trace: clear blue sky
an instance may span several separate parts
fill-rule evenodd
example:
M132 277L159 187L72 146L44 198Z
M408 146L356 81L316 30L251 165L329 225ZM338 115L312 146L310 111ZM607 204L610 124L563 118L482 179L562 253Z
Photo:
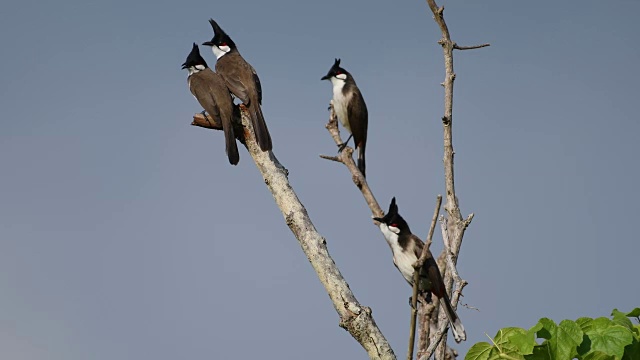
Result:
M280 358L285 359L367 358L360 346L339 326L335 311L244 148L239 166L228 166L221 133L189 126L193 114L201 109L187 89L186 72L179 69L194 41L200 43L212 37L208 17L216 18L260 74L264 92L264 110L274 142L274 153L290 171L290 179L358 299L368 307L399 356L404 356L408 332L410 290L391 262L391 253L345 168L317 157L334 153L337 149L324 128L332 86L320 80L337 56L357 80L369 107L368 178L384 209L393 195L414 231L424 237L436 195L443 192L442 150L443 66L438 30L424 1L181 1L6 1L0 14L0 270L0 358L13 360L220 359ZM490 42L491 48L455 53L457 78L454 106L457 188L463 214L477 214L464 239L458 271L469 283L463 301L480 310L459 309L470 339L456 348L464 355L468 347L507 326L531 327L543 315L555 319L607 316L614 307L624 310L640 305L637 265L640 248L637 232L640 122L637 115L640 53L637 45L639 1L516 2L447 1L445 15L455 41L462 45ZM202 53L213 66L215 57L207 50ZM432 250L442 250L439 235Z

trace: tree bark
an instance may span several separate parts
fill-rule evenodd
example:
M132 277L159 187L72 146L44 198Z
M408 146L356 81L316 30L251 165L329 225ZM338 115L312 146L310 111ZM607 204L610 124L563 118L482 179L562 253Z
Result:
M306 210L293 190L288 180L288 171L277 159L272 151L262 152L256 142L250 119L243 110L241 118L243 129L244 142L249 152L282 213L287 224L298 241L326 290L334 306L340 317L339 325L349 332L361 345L367 352L370 359L395 360L396 356L390 346L373 319L370 308L362 305L358 302L328 251L325 240L316 230ZM209 121L201 114L195 114L192 125L215 129L220 125Z
M455 191L454 170L454 156L452 127L453 123L453 87L456 76L453 65L453 49L464 50L482 48L490 45L486 44L474 46L459 46L451 40L451 36L443 15L444 7L438 7L435 0L427 0L428 5L434 16L435 21L441 30L442 37L438 42L442 47L443 51L445 68L444 91L444 114L442 118L444 141L444 155L443 162L444 166L446 198L445 209L448 217L441 217L441 225L445 247L438 260L439 265L446 261L446 266L440 266L448 294L451 294L454 280L456 280L457 290L451 297L452 305L456 309L462 289L467 283L459 277L456 268L457 260L465 231L474 217L471 213L465 220L462 216ZM435 359L445 359L448 352L446 342L446 328L449 320L441 310L437 319L437 331L431 334L431 339L427 349L420 349L418 353L419 359L428 359L433 352L435 346L437 346ZM426 341L420 341L419 344L426 344Z

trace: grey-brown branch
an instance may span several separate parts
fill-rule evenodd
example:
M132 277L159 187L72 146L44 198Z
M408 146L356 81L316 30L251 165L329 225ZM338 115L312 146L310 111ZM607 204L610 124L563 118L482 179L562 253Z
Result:
M345 165L351 174L352 180L356 186L361 192L374 217L383 217L383 212L371 190L368 185L367 181L358 168L352 156L353 152L353 148L346 146L343 151L334 156L320 155L321 158L333 161L339 162ZM338 147L343 144L338 127L338 121L332 105L331 106L329 121L325 126Z
M414 272L412 300L412 308L410 326L410 335L409 340L407 360L412 360L415 341L415 334L417 313L418 295L418 289L420 281L420 270L426 260L430 245L431 245L436 223L440 210L442 199L442 195L438 195L436 201L436 206L431 221L429 230L423 250L419 259L413 264ZM429 328L427 325L427 333L424 338L428 339L429 335L428 332ZM422 307L426 306L425 302Z
M256 142L250 119L243 111L241 120L245 145L254 161L282 213L287 224L299 243L321 282L324 286L334 306L340 317L339 325L348 331L361 345L367 352L371 359L396 360L395 354L373 319L370 308L362 305L358 302L329 253L326 245L326 241L318 232L312 222L306 210L298 198L288 180L289 173L271 151L267 152L262 152ZM209 121L201 114L195 114L192 125L214 129L220 128L220 124Z
M453 104L453 87L456 76L453 65L453 50L467 50L485 47L490 45L486 44L471 46L458 46L451 38L449 30L443 15L444 7L439 7L434 0L427 0L428 5L433 14L434 19L441 31L443 37L437 42L442 46L445 66L444 93L444 116L442 117L444 142L444 155L443 162L444 166L446 198L445 210L447 214L446 223L446 236L443 229L443 239L445 243L444 255L448 266L443 269L444 283L449 294L452 289L455 278L457 290L451 297L453 309L456 308L462 289L466 283L457 274L455 267L465 231L473 218L473 213L466 220L462 217L455 190L454 171L454 152L452 140L452 134L453 118L452 114ZM431 334L432 340L427 349L421 348L418 353L419 359L428 359L438 346L435 358L443 360L446 350L446 328L449 320L442 313L438 320L437 334ZM420 344L427 344L421 340Z

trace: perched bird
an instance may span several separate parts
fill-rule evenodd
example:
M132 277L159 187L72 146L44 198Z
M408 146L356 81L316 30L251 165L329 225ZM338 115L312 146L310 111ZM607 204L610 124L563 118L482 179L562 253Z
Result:
M413 287L413 279L414 269L412 265L418 260L422 253L424 244L416 235L412 234L407 223L398 212L398 208L394 197L391 202L388 213L383 218L373 217L379 223L379 227L392 251L394 264L409 284ZM438 297L448 318L455 341L460 342L466 339L466 333L462 323L452 306L446 291L445 285L437 264L431 252L427 248L426 260L420 271L419 291L424 295L430 292Z
M216 66L216 72L222 76L230 92L243 103L249 112L257 141L262 151L267 151L272 149L272 141L261 109L262 99L262 91L259 78L253 67L242 57L233 41L220 27L213 19L209 20L214 32L214 35L211 41L204 42L202 45L210 46L217 59Z
M327 74L320 80L331 80L333 87L333 104L335 113L343 126L350 134L349 138L340 147L339 151L342 151L353 136L355 145L358 150L358 167L365 178L366 176L365 150L366 146L368 122L368 111L364 99L351 74L340 66L340 59L335 59L334 63Z
M236 165L239 161L239 155L232 122L234 106L232 97L224 81L221 76L210 69L205 61L200 54L198 46L193 42L193 47L185 62L182 65L182 69L187 69L189 74L188 79L189 88L191 92L200 104L207 112L214 119L222 124L223 130L225 135L226 151L230 163Z

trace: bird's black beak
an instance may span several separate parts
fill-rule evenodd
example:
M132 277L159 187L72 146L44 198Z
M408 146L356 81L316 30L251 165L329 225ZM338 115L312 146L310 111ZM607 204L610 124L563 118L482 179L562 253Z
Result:
M214 44L213 42L209 41L205 42L203 42L202 45L209 46L213 46Z
M329 80L331 76L330 75L326 75L322 77L321 80Z
M383 223L384 223L383 218L375 217L372 218L372 219L378 222Z
M183 63L181 67L182 69L186 69L187 67L186 63Z

